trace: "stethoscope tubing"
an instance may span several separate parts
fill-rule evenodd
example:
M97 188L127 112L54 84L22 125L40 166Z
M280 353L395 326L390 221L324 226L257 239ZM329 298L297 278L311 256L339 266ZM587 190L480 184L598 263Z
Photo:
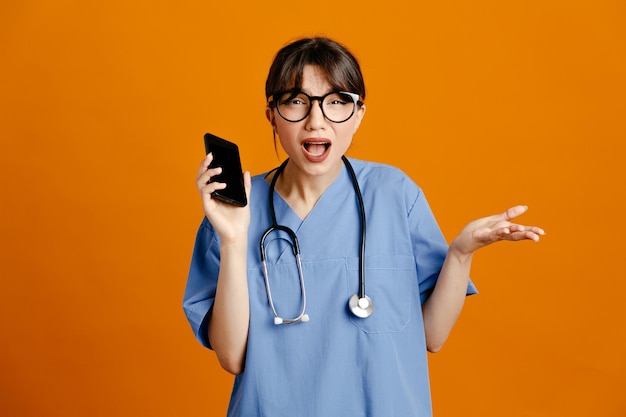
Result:
M359 269L359 291L358 293L359 299L365 298L365 285L364 272L366 233L366 218L363 200L362 196L356 175L352 166L346 157L342 156L345 165L351 177L358 203L361 227L360 244Z
M297 237L294 231L286 226L278 225L274 207L274 190L278 178L290 159L286 159L276 170L271 182L269 192L269 205L272 224L263 234L259 242L263 273L269 302L274 318L274 324L291 324L310 320L306 312L306 292L300 256L300 249ZM265 240L273 231L282 231L289 235L296 260L301 289L302 303L300 314L292 319L283 319L278 313L275 307L271 293L265 248ZM373 302L365 293L365 281L364 272L366 232L366 220L364 204L356 175L352 166L346 157L341 156L351 178L357 199L361 226L359 260L359 293L351 297L348 304L349 308L355 316L362 318L369 317L373 311Z

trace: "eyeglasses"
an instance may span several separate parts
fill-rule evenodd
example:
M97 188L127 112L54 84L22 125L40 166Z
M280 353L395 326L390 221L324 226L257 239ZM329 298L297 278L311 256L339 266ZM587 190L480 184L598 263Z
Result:
M272 99L269 103L270 107L276 107L280 116L287 121L292 122L298 122L304 120L311 112L313 101L318 101L322 112L325 118L334 123L342 123L350 119L354 113L357 105L362 107L363 103L359 99L359 95L355 93L343 92L331 92L323 96L310 96L302 91L294 90L280 92L272 95Z

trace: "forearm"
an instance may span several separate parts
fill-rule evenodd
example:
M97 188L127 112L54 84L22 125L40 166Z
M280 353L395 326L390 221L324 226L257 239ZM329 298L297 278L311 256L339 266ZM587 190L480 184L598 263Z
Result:
M462 310L466 296L472 259L472 254L462 254L457 251L453 242L449 249L437 282L432 293L423 306L423 315L427 349L431 352L437 352L442 348L457 320Z
M242 373L244 366L249 324L249 297L247 281L247 265L246 261L247 245L247 239L242 241L227 245L223 244L220 248L220 269L214 304L209 326L209 339L221 365L226 370L234 374Z

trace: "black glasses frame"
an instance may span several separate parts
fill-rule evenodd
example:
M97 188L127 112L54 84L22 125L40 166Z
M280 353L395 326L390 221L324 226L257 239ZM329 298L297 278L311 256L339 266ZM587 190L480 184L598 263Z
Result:
M350 119L354 115L357 106L362 106L363 102L359 100L359 94L342 91L332 91L322 96L311 96L299 90L288 90L284 91L278 92L271 96L272 98L267 104L272 108L276 108L280 116L286 121L295 123L306 119L309 115L313 106L313 101L318 101L322 113L324 117L331 122L336 123L343 123ZM287 93L291 93L291 98L301 94L307 97L309 101L309 105L308 110L302 118L295 120L287 119L281 112L279 106L275 99ZM351 98L353 102L353 107L352 111L348 117L340 121L336 121L329 118L324 111L323 104L325 98L333 94L344 94Z

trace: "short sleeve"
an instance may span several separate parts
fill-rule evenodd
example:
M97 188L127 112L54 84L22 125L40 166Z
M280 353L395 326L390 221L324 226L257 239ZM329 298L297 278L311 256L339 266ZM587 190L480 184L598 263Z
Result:
M204 347L211 348L208 338L208 323L216 292L219 269L219 245L216 232L205 217L197 233L187 282L183 300L183 309L197 339Z
M414 255L416 263L421 302L423 304L432 292L436 283L448 250L448 245L441 231L423 192L418 186L417 191L417 195L412 206L409 210L408 217L411 230L411 237ZM467 295L477 294L477 290L470 279L467 290Z

